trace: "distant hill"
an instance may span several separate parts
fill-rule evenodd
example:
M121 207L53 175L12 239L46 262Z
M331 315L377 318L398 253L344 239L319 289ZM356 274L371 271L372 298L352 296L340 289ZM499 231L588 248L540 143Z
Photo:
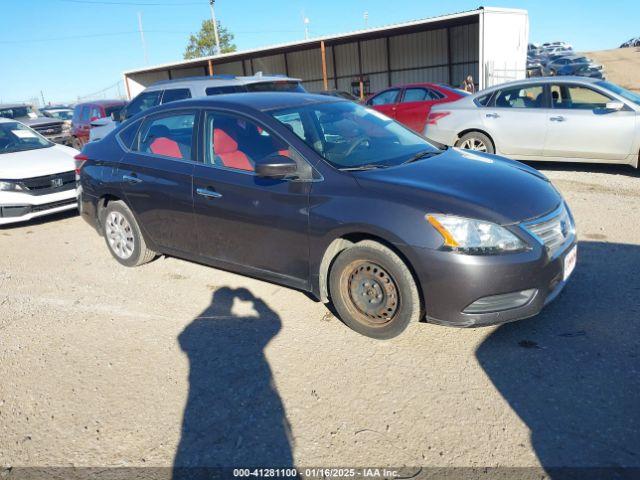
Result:
M589 52L583 53L594 60L594 62L602 64L604 67L606 78L610 81L630 90L640 91L640 48L623 48L608 50Z

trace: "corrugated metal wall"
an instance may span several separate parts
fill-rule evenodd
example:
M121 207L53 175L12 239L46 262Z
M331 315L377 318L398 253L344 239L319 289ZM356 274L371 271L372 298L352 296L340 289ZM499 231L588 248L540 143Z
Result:
M471 17L473 23L445 28L441 27L428 30L326 46L328 88L352 91L352 83L358 83L360 72L368 82L368 93L378 91L394 84L421 82L439 82L459 86L466 75L471 74L478 81L479 63L479 30L478 17ZM305 86L309 91L323 90L322 58L319 42L317 47L301 46L301 50L260 56L218 63L214 61L214 74L250 75L260 71L266 74L285 74L302 79ZM171 69L171 78L208 74L208 67L204 66ZM142 85L148 85L158 80L167 78L166 72L133 74L131 78Z

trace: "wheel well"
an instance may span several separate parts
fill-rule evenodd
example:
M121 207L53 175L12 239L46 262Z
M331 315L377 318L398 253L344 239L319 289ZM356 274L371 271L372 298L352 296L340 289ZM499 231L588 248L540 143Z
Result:
M113 201L120 201L121 199L114 195L108 194L103 196L98 200L97 209L97 216L100 227L103 222L103 215L106 208L109 203Z
M495 152L496 148L495 142L490 134L485 131L478 128L470 128L459 133L458 135L458 139L460 139L465 135L469 133L476 132L480 133L488 137L491 142Z
M329 246L325 251L320 266L319 276L320 300L325 303L329 302L328 281L329 273L334 262L337 257L342 251L359 242L365 240L370 240L381 244L393 251L405 264L411 273L418 289L422 311L424 311L424 301L418 277L412 265L403 253L396 248L393 244L378 236L370 234L357 232L347 234L333 240Z

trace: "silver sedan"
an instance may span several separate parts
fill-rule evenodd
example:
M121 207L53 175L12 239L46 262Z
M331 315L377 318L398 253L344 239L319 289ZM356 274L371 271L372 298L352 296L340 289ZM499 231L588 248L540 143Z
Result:
M640 95L603 80L575 77L551 77L531 79L502 84L454 102L436 106L431 110L424 133L429 138L438 142L462 148L500 154L519 160L537 160L627 164L638 167L640 152Z

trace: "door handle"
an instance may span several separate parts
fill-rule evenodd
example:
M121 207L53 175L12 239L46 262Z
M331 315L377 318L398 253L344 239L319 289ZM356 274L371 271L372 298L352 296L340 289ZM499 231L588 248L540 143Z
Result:
M123 175L123 181L125 181L131 184L137 184L143 181L135 175Z
M486 118L492 118L496 119L500 117L499 114L495 113L487 113L486 116Z
M219 193L214 191L209 188L197 188L196 193L201 196L208 198L221 198L223 195Z
M563 122L565 121L565 117L561 116L556 116L558 117L550 117L550 120L553 121L559 122Z

